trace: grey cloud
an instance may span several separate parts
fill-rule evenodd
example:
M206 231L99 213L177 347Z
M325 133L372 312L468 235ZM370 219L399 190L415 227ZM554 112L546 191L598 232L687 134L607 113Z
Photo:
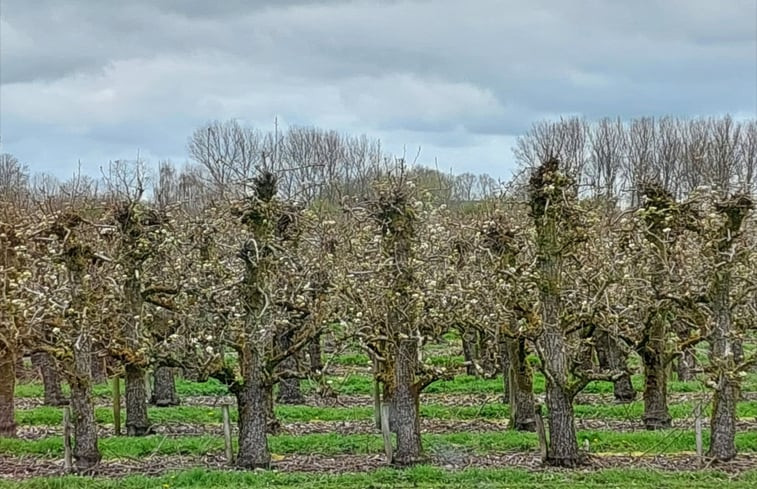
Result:
M156 156L181 154L189 131L207 119L238 117L258 126L269 126L274 116L302 124L327 124L339 130L377 134L385 140L398 138L397 145L421 143L459 159L465 150L503 152L500 136L519 134L536 118L578 113L588 117L737 112L753 114L756 106L757 6L753 0L686 0L619 2L581 0L563 1L444 0L432 1L264 1L136 0L131 2L3 0L0 35L3 135L8 150L24 151L29 164L45 164L30 144L15 146L13 134L52 142L49 132L78 135L69 141L53 140L72 155L99 147L105 151L148 146ZM475 142L480 135L487 143Z

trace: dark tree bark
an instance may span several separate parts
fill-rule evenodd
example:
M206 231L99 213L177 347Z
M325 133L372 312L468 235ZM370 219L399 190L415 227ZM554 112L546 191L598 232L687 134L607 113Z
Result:
M622 376L613 382L615 399L619 402L624 403L632 402L637 396L631 381L631 376L627 368L627 356L620 347L615 339L611 337L608 333L600 331L595 335L596 343L596 352L599 365L602 370L613 371L620 371L624 372Z
M394 395L392 400L395 413L394 420L394 430L397 436L397 448L392 461L395 466L410 466L422 461L422 450L419 413L419 390L415 379L418 366L418 345L415 339L400 340L398 345L395 369Z
M696 380L696 359L694 347L686 347L681 353L677 361L677 376L679 381L691 381Z
M105 357L101 356L96 350L92 356L92 379L95 384L99 384L106 383L108 379L106 370L105 365Z
M667 372L666 337L665 333L667 328L664 320L656 316L651 319L651 323L648 327L646 343L641 347L640 352L644 368L645 383L644 394L644 407L643 422L646 429L650 430L667 429L672 426L668 408L667 391Z
M68 401L63 394L60 377L53 358L48 353L42 352L32 353L32 363L40 372L43 383L44 391L44 404L51 406L59 406L68 404Z
M298 367L298 363L296 355L290 355L279 364L279 368L283 371L283 376L279 382L279 388L276 400L280 403L285 404L304 404L304 399L300 387L300 379L290 375L297 373ZM284 352L289 350L292 345L292 336L293 332L283 332L277 336L277 346L280 351Z
M754 208L754 201L746 195L738 195L717 203L715 207L726 219L719 231L717 240L712 244L711 257L715 263L715 269L709 284L709 300L714 319L714 323L708 337L710 348L710 360L715 384L714 391L713 410L711 420L711 437L708 455L718 460L725 461L733 459L737 454L735 442L736 426L736 404L740 397L740 365L744 356L742 340L744 331L733 325L731 295L733 284L732 270L737 263L735 257L740 256L743 250L737 248L735 239L741 232L744 221Z
M87 333L81 333L74 343L73 354L73 361L68 378L71 389L71 402L72 418L74 425L74 446L73 450L74 464L76 471L80 473L91 473L97 466L102 458L98 448L98 440L91 380L91 339Z
M669 269L674 263L671 259L671 248L682 228L676 224L672 230L669 223L679 221L684 213L670 192L656 183L642 185L642 192L645 199L643 218L647 228L644 232L644 238L654 249L648 280L652 286L652 294L655 304L643 322L641 338L635 346L642 360L645 378L643 423L648 430L666 429L671 427L671 417L668 410L667 397L668 374L673 356L667 347L672 331L669 323L672 310L665 297L665 289L676 285Z
M566 245L571 240L571 222L566 219L574 212L569 203L571 193L570 180L558 171L559 161L550 159L534 171L529 182L529 198L536 229L538 283L542 331L535 342L541 361L541 366L546 378L546 404L549 411L549 442L546 461L550 465L572 467L580 464L582 459L578 446L572 401L574 393L569 380L570 359L568 342L560 320L561 310L562 267Z
M300 405L305 403L305 399L301 391L300 382L300 378L284 378L280 380L278 394L276 399L279 404Z
M711 420L711 436L708 456L723 461L732 460L737 453L735 442L736 426L736 406L740 396L740 387L739 382L722 373L718 378L713 403L713 408Z
M460 326L463 352L464 359L466 363L466 375L477 376L479 373L476 368L476 364L480 361L478 345L478 335L476 330L469 326Z
M512 402L511 397L511 384L513 383L513 379L511 379L511 367L510 352L508 346L510 339L508 338L500 338L499 346L500 358L500 367L503 377L503 402L509 404Z
M16 380L16 371L15 356L11 350L7 348L0 348L0 437L16 437L16 425L14 415L15 410L14 405L14 392Z
M316 375L316 376L322 373L323 369L322 355L321 344L321 335L317 334L308 345L308 354L310 362L310 368L311 374Z
M486 378L494 378L498 373L498 358L499 354L496 339L493 334L479 333L478 351L479 357L479 363L483 372L479 372Z
M519 431L536 431L535 408L535 401L533 393L533 380L532 370L527 360L526 341L524 337L515 339L507 339L504 346L508 351L509 368L505 371L510 389L510 399L509 403L511 412L510 416L512 428Z
M563 467L575 467L583 461L578 449L572 398L567 392L558 385L547 383L546 404L549 410L549 444L547 458L547 464Z
M538 340L540 349L544 354L544 368L549 374L546 387L546 404L549 411L548 423L549 427L549 444L547 456L547 464L565 467L573 467L579 465L582 460L578 447L571 393L568 392L568 367L567 346L565 339L561 331L545 331ZM543 316L557 319L555 306L557 301L548 301L542 304L543 310Z
M126 421L127 436L144 436L151 433L147 410L146 372L143 368L133 364L125 364L125 387Z
M237 399L239 415L238 421L239 431L239 449L236 463L239 468L250 469L262 468L266 469L270 467L271 458L267 442L268 414L271 404L271 389L266 383L262 365L257 353L248 347L241 352L240 364L243 381L233 389Z
M151 402L154 405L160 407L175 406L180 404L180 400L176 390L175 377L175 372L173 368L165 366L158 366L154 372L154 384Z

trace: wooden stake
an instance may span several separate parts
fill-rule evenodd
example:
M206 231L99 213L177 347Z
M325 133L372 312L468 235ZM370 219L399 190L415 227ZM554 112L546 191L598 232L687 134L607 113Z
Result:
M507 387L508 401L510 412L510 424L509 428L512 430L516 429L515 425L515 421L517 414L517 404L515 401L515 392L516 388L515 383L516 382L514 369L510 366L507 371Z
M64 455L64 469L67 474L73 470L71 436L71 414L69 406L65 406L63 412L63 433Z
M231 464L233 463L233 455L231 435L231 425L230 420L229 405L223 404L221 407L222 412L223 424L224 438L225 456L228 463Z
M381 429L383 437L384 447L388 463L392 463L393 459L393 450L391 433L390 428L390 407L388 403L381 403Z
M703 427L702 416L701 404L699 402L695 407L695 430L696 450L698 461L699 466L701 467L703 462L703 438L702 431Z
M145 374L144 379L145 385L146 399L148 403L150 403L152 398L152 391L153 391L151 382L152 376L151 372L149 370L145 369Z
M121 436L121 397L120 380L120 376L117 375L112 378L112 395L113 407L114 429L115 436Z
M380 430L382 426L381 421L381 386L380 382L377 378L378 370L378 360L374 359L373 362L373 368L374 388L373 392L374 412L374 418L376 429Z
M548 454L548 443L545 428L542 417L541 410L541 405L537 404L535 411L535 417L536 429L538 437L540 452L541 461L546 462Z

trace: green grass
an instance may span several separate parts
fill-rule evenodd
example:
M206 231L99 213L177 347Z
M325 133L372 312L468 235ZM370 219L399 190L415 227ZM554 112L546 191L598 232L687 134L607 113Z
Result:
M279 405L275 407L277 418L283 422L344 421L366 420L373 419L372 407L324 407ZM477 406L449 406L425 403L421 404L421 417L426 418L450 420L469 420L478 419L501 420L509 418L509 406L496 402L491 402ZM221 422L221 409L207 406L178 406L162 408L148 408L148 416L154 424L178 423L210 424ZM576 417L615 420L639 420L643 413L643 401L637 401L628 404L580 405L575 406ZM62 424L62 408L42 406L30 409L16 409L16 422L20 425L33 426L52 425L56 426ZM689 418L694 410L694 404L690 402L681 402L670 405L670 414L675 419ZM742 419L757 418L757 401L738 402L737 415ZM103 424L113 424L113 417L111 408L101 407L95 410L97 422ZM233 407L231 411L232 420L236 421L237 413ZM704 411L705 415L709 415L709 408ZM126 414L122 411L122 422Z
M499 395L503 390L502 376L492 379L484 379L460 374L453 380L435 382L425 389L425 393L452 394L476 394ZM331 376L326 379L330 386L342 395L370 395L373 391L373 381L370 375L354 373L341 377ZM177 391L180 396L215 396L228 394L227 387L214 379L201 383L177 378ZM700 381L683 382L672 380L669 383L669 392L674 393L709 392ZM44 394L41 383L25 383L16 385L16 396L20 398L40 397ZM596 381L589 384L582 392L601 394L611 394L613 390L613 383ZM757 373L750 373L741 384L744 392L757 391ZM538 394L545 393L545 378L537 373L534 377L534 392ZM111 387L107 384L99 384L94 387L94 394L99 397L111 396ZM347 364L367 361L367 356L360 354L340 355ZM443 356L430 362L442 365L458 362L462 363L462 357ZM634 388L640 393L643 389L643 378L639 373L631 377ZM301 384L305 393L316 391L316 386L314 382L306 380ZM68 388L64 384L64 391L68 393Z
M178 378L176 382L177 393L181 396L204 396L227 395L228 391L227 386L215 379L210 379L206 382L195 382ZM16 397L21 398L28 398L43 397L44 393L43 385L38 382L17 384L15 390ZM112 388L110 383L96 384L93 388L93 392L96 397L109 397L112 393ZM63 382L62 389L65 395L69 395L70 390L67 384ZM121 392L124 393L124 384L122 380L121 385Z
M695 439L693 431L670 430L656 432L644 431L634 432L582 431L578 432L579 440L589 440L593 451L627 453L637 452L670 453L695 450ZM152 454L171 455L199 455L222 450L222 437L202 436L167 437L154 435L140 438L111 437L100 440L100 446L105 458L145 457ZM423 434L424 445L430 453L472 453L483 454L492 452L535 451L538 445L536 434L505 430L496 432L466 432L450 434ZM348 454L374 454L382 452L382 440L379 434L343 435L335 433L301 435L282 435L268 437L271 451L280 454L320 454L325 455ZM56 436L38 440L0 439L0 454L19 456L28 455L61 457L63 449L61 437ZM740 452L757 452L757 432L736 434L736 445ZM707 444L709 436L706 432L704 438Z
M726 486L735 489L753 488L757 482L757 471L749 471L734 476L711 470L695 472L665 472L637 469L605 470L589 472L531 471L520 469L468 469L460 471L451 471L429 466L418 466L406 470L380 469L372 472L334 475L296 473L217 471L194 469L174 473L160 477L131 476L117 479L94 478L73 476L35 479L22 482L0 481L0 488L49 489L214 489L262 488L365 489L412 488L424 489L439 488L450 489L476 487L481 489L504 488L547 489L577 487L592 489L609 489L622 488L645 489L649 488L694 489Z

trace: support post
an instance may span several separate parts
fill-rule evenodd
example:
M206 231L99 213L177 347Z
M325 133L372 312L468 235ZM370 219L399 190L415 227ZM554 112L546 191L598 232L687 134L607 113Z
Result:
M222 412L224 439L225 456L227 461L230 465L234 463L233 456L231 433L231 428L229 406L228 404L224 404L221 406Z
M67 474L73 471L71 434L71 412L69 406L64 406L63 411L63 433L64 455L64 469Z
M120 377L119 375L115 375L112 380L112 395L114 427L114 432L115 436L121 436L121 398Z

